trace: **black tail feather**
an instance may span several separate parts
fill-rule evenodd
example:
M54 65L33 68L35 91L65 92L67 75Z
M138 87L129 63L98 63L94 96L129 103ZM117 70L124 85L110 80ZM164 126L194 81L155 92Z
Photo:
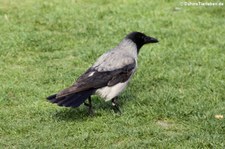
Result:
M77 107L81 105L83 103L84 103L85 100L92 94L94 93L83 93L78 95L77 94L73 95L72 95L71 99L73 100L67 101L66 103L62 104L67 107Z
M54 94L47 97L48 100L52 100L56 98L56 94Z
M89 90L80 92L65 96L66 97L56 98L56 94L52 95L46 98L51 102L54 103L56 103L60 106L71 107L77 107L81 105L81 104L85 102L85 100L95 92L95 89L91 89L93 90Z

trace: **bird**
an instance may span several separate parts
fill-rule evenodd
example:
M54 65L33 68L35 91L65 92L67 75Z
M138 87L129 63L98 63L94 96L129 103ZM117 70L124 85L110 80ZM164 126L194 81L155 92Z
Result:
M82 104L88 107L88 113L92 116L94 112L93 109L91 96L95 94L99 95L103 99L106 101L111 101L114 112L118 112L117 111L121 113L117 99L118 95L125 89L132 77L137 68L137 64L138 56L140 50L143 45L151 43L155 43L160 42L156 38L148 36L141 32L134 31L125 36L125 38L114 48L106 52L98 58L94 64L76 80L74 84L62 90L55 94L48 96L46 99L52 103L56 103L58 106L71 107L78 107Z

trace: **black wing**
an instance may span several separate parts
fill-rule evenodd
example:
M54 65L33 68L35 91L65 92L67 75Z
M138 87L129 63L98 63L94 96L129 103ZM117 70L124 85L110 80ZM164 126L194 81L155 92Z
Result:
M119 69L111 71L106 71L100 72L96 70L94 69L96 68L90 68L81 76L78 79L75 83L75 84L70 87L63 90L59 93L58 93L56 98L59 98L76 93L91 90L95 90L102 87L108 86L112 86L118 83L127 81L133 73L136 65L135 60L133 62Z

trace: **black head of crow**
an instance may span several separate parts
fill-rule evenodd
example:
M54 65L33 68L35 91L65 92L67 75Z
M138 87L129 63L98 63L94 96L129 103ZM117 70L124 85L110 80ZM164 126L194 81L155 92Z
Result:
M133 32L129 34L126 36L126 38L131 40L135 43L136 43L138 51L144 44L152 43L156 43L159 41L155 38L147 36L143 33L139 32Z

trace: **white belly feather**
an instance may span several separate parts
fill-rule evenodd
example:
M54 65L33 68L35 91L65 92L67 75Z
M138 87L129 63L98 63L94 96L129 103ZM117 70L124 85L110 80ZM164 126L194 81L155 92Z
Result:
M111 87L104 87L97 90L96 93L101 97L105 99L105 101L108 101L119 95L125 88L126 87L129 80L129 78L127 81L123 83L119 83Z

